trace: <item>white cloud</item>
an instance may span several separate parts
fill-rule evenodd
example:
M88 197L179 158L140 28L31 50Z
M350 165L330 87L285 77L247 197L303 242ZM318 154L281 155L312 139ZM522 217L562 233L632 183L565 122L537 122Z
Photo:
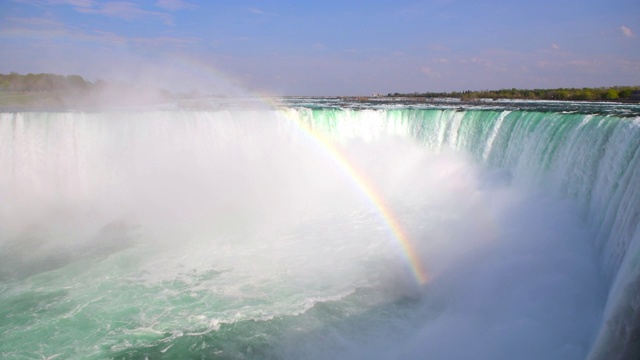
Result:
M625 37L627 37L631 38L636 37L636 36L630 28L624 25L622 25L619 29Z
M549 61L545 60L539 60L538 62L537 60L536 66L539 68L543 68L551 66L553 64Z
M552 43L551 46L551 48L555 50L559 50L560 48L560 46L558 44L554 43Z
M420 72L428 77L435 78L440 78L441 76L442 75L438 72L433 70L432 68L424 66L420 70Z
M109 17L117 18L126 20L130 20L147 17L153 17L162 20L167 25L173 25L171 14L144 10L139 8L136 3L128 2L107 2L100 5L100 8L77 8L76 10L83 13L90 13L103 15Z
M451 49L450 48L439 44L435 44L435 45L430 46L430 49L436 51L451 51Z
M257 8L249 7L251 8L247 8L248 11L254 14L263 14L263 11Z
M93 0L13 0L21 3L40 6L45 5L65 5L74 7L74 11L87 14L97 14L109 17L127 20L131 20L143 18L155 18L160 20L167 25L173 25L173 19L171 14L164 12L146 10L140 7L139 3L128 1L108 1L100 2ZM161 8L169 10L175 10L189 8L195 8L196 6L181 0L159 0L154 4Z
M632 71L637 72L635 73L640 73L640 61L636 61L624 59L620 59L615 62L619 65L619 66L630 69Z
M63 23L44 18L8 18L6 23L0 24L0 36L5 36L13 38L24 38L47 39L52 40L51 46L56 46L56 39L62 39L66 42L86 42L101 43L111 45L118 45L127 44L144 46L182 48L200 42L198 38L162 36L152 37L138 37L124 36L113 32L96 30L88 31L79 28L66 25Z
M7 28L16 28L39 29L59 29L64 28L64 24L58 21L47 18L41 18L34 17L30 18L7 18L5 23L2 25L11 25L5 27ZM0 28L4 28L4 26L0 26Z
M90 7L94 6L95 2L96 1L90 0L50 0L49 3L52 4L61 4L74 6L79 7Z
M186 9L194 9L198 7L195 5L182 0L158 0L155 5L158 7L173 11L177 10Z
M569 65L576 66L581 66L586 67L595 65L597 62L585 60L572 60L568 62Z
M322 43L314 43L312 46L313 50L319 51L326 50L327 48L326 44Z
M96 4L94 0L13 0L13 1L26 4L33 5L68 5L77 7L86 8L92 7Z

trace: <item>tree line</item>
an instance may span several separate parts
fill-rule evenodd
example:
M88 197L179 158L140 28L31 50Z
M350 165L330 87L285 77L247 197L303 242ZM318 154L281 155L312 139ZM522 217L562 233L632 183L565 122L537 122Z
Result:
M93 83L89 82L79 75L61 75L46 73L35 74L31 73L23 75L13 72L9 74L0 74L0 91L27 92L69 91L75 90L76 91L86 90L92 87L100 85L100 81Z
M24 75L13 72L9 74L0 74L0 91L11 92L56 92L65 93L98 92L107 90L126 91L131 89L160 92L166 95L169 93L162 89L151 88L132 84L117 82L109 82L102 80L91 82L78 75L61 75L49 73L31 73Z
M158 103L171 99L175 96L167 91L162 89L139 84L134 84L118 82L108 82L101 80L91 82L78 75L62 75L47 73L35 74L31 73L24 75L13 72L9 74L0 74L0 107L83 107L97 107L111 105L132 105Z
M491 90L452 92L398 93L389 93L386 97L411 97L434 98L458 98L463 100L484 99L516 99L549 100L617 100L631 99L640 89L640 87L624 86L626 87L616 86L614 87L590 88L568 88L546 89L513 89Z

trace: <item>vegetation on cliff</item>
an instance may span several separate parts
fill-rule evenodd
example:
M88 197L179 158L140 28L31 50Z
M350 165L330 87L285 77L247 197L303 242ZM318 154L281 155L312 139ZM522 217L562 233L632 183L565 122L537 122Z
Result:
M0 74L0 107L11 108L67 108L86 107L93 108L106 106L119 105L131 106L151 104L165 101L171 97L170 93L164 90L131 84L108 82L100 80L91 82L78 75L61 75L45 73L23 75L15 73Z
M433 98L457 98L465 100L482 99L520 99L543 100L585 100L589 101L604 100L623 100L635 98L635 94L640 90L640 87L625 87L618 86L614 87L592 88L569 88L547 89L511 89L472 91L455 92L395 93L386 95L389 97L410 97Z
M76 75L71 75L67 76L61 75L39 73L41 74L33 74L21 75L14 72L9 74L0 74L0 91L21 92L67 91L80 91L88 89L99 84L93 84L87 81L83 77Z

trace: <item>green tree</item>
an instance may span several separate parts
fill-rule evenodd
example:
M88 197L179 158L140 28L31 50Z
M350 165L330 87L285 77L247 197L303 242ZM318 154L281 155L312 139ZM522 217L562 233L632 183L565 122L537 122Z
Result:
M594 92L594 91L588 88L584 88L575 92L573 99L578 100L593 100L597 98L597 96Z
M624 88L619 91L619 98L626 99L630 98L632 94L633 90L632 88Z
M609 89L602 93L601 98L605 100L615 100L619 98L619 92L615 89Z
M560 90L556 90L553 95L553 98L559 100L564 100L569 98L569 93L568 91L563 89L558 89Z

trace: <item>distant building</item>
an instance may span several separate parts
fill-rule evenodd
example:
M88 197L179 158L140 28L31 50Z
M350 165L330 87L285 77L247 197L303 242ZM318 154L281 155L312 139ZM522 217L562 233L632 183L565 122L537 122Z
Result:
M630 99L633 100L640 100L640 90L634 90L631 94Z

